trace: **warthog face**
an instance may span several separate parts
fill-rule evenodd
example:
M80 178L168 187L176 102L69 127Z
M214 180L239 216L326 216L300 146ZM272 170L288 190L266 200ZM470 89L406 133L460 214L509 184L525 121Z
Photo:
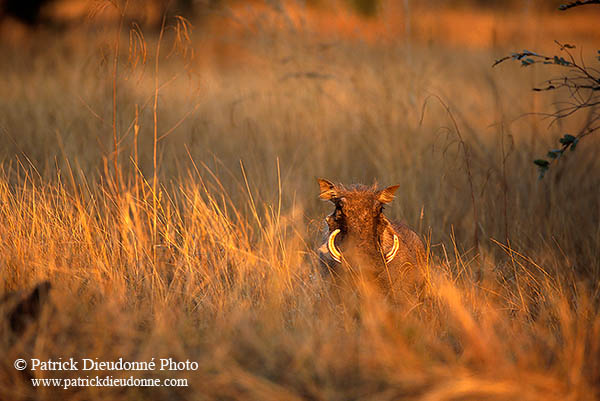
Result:
M339 271L338 267L346 265L361 273L368 273L381 281L395 281L400 271L407 265L414 265L424 253L423 245L417 234L404 225L393 224L383 215L384 206L392 201L399 186L392 186L382 189L357 185L346 187L336 185L325 179L318 179L321 199L331 201L335 206L333 213L326 218L327 226L325 241L319 250L321 257L331 269Z

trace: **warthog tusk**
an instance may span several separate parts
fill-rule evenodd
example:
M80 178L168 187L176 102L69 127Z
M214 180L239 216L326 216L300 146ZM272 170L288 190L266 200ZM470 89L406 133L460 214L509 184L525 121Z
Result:
M393 246L391 250L385 255L386 263L390 263L393 260L397 253L399 249L399 240L396 234L394 234L393 242Z
M341 263L341 255L340 251L336 248L335 244L335 240L336 236L340 233L340 229L336 229L329 236L327 244L327 248L331 256L336 262ZM385 256L386 263L390 263L395 257L399 249L399 239L395 233L393 239L393 244L392 248Z
M331 256L336 262L341 263L341 254L337 248L336 247L334 241L335 241L335 237L339 234L340 230L341 229L335 229L330 235L328 239L327 246L328 249Z

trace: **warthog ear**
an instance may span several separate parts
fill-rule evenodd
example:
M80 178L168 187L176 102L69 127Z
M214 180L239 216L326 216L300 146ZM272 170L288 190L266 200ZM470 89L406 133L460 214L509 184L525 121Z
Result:
M385 204L389 203L394 200L395 196L395 193L399 187L399 185L395 185L386 188L382 190L378 193L378 201Z
M317 180L319 184L320 188L320 192L319 197L324 200L331 200L338 197L339 193L337 187L331 182L325 179L318 178Z

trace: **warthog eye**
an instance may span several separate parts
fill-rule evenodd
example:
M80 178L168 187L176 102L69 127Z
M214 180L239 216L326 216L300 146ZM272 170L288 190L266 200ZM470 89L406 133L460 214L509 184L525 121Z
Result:
M343 198L336 198L334 202L336 209L342 209L346 202L345 198L341 197Z
M341 200L339 203L336 203L336 207L332 216L335 220L339 220L343 219L344 215L344 213L342 209L343 207Z
M332 214L326 217L325 219L330 231L340 228L341 230L345 225L345 215L342 209L341 203L336 203L336 207Z
M376 216L383 213L384 207L384 205L383 204L379 204L375 206L375 214Z

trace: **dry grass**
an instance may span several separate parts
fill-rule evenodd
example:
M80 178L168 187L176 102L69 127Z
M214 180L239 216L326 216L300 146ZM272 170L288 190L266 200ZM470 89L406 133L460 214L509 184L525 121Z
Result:
M191 38L197 54L192 62L171 51L174 32L166 31L158 64L154 63L157 36L147 33L148 64L128 70L125 41L117 83L120 185L112 177L112 60L115 32L97 33L82 30L49 41L40 37L26 45L26 52L5 47L5 62L0 64L0 130L2 137L0 181L0 263L3 291L26 288L46 278L53 283L51 302L38 325L19 340L4 334L0 351L0 398L9 400L65 398L87 400L177 399L334 400L483 400L598 400L600 368L600 225L598 138L588 138L540 182L531 161L552 147L559 135L583 122L577 118L547 128L547 121L520 115L535 110L551 110L553 98L531 95L526 89L542 81L548 72L508 65L492 70L491 63L506 51L357 41L343 38L323 39L318 33L287 29L246 30L246 36L198 30ZM426 297L393 307L367 296L338 306L316 273L315 243L327 206L317 201L317 175L344 182L401 184L397 200L387 215L407 222L429 240L433 258L421 269L428 279ZM198 372L133 372L134 377L187 378L191 387L37 389L12 367L16 357L147 361L154 357L198 361ZM157 82L158 185L152 190L155 78ZM40 372L35 377L78 377L82 372ZM470 188L459 132L468 151L473 194ZM478 226L479 250L473 247L473 226ZM222 42L229 53L219 55ZM449 106L450 116L437 97ZM478 211L475 222L472 198Z

